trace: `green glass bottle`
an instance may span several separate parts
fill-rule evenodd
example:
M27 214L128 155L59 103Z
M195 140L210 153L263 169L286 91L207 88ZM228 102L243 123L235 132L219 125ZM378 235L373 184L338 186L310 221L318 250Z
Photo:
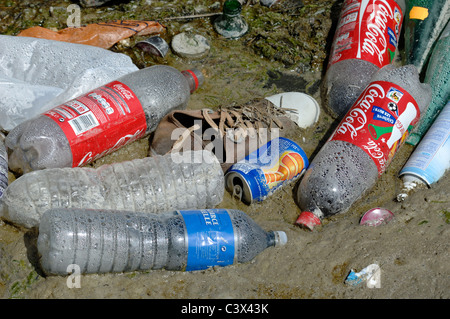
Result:
M241 3L237 0L225 0L223 7L223 14L214 20L214 30L221 35L226 38L237 39L244 35L248 30L248 25L241 15L242 8Z

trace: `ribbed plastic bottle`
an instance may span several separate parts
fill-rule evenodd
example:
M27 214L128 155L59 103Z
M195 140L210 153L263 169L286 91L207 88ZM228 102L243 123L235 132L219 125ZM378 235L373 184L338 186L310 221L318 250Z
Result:
M212 208L222 201L224 192L224 176L219 162L213 153L206 151L183 152L182 158L178 153L161 156L157 155L141 159L137 159L120 163L107 164L95 169L86 167L45 169L31 172L20 177L9 185L3 197L3 218L18 225L29 228L39 225L42 214L47 210L53 208L95 208L140 211L155 213L181 209L195 209Z
M370 83L341 121L337 128L312 161L299 185L297 195L297 202L302 211L296 223L311 229L319 223L321 219L348 210L352 204L374 186L379 176L383 174L395 154L419 119L420 115L429 105L431 98L431 89L429 84L420 83L419 75L415 66L409 65L396 68L392 65L387 65L377 72Z
M184 271L202 270L215 266L226 266L231 264L248 262L268 247L284 245L287 241L286 233L279 231L265 231L246 214L238 210L216 209L174 211L161 214L107 210L54 209L46 212L39 227L39 233L37 245L42 268L47 275L67 275L78 265L80 274L124 272L161 269Z
M8 157L5 145L4 144L4 139L5 139L4 135L0 132L0 208L1 210L3 193L4 193L8 185Z
M350 108L361 93L370 82L372 76L382 67L390 63L394 58L401 30L405 5L405 0L377 0L373 1L365 0L345 0L342 7L338 24L335 32L326 74L323 83L323 101L328 113L334 118L341 119Z
M34 118L20 124L9 133L6 139L6 146L11 150L9 164L11 170L21 173L47 168L77 167L91 162L117 149L154 131L160 120L168 113L173 110L186 108L190 95L203 81L203 74L198 70L194 69L181 72L172 67L164 65L155 65L123 76L118 79L52 109Z

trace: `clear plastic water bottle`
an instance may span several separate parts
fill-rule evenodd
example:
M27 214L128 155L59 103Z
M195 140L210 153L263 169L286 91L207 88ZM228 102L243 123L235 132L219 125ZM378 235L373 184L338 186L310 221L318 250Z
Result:
M0 132L0 209L1 209L3 193L4 193L8 185L8 157L5 145L4 144L4 139L5 139L4 135Z
M339 20L334 37L327 70L323 84L324 105L331 116L340 119L347 112L370 81L372 76L382 67L390 63L394 58L401 29L405 7L405 0L378 0L374 1L358 0L345 0L341 11Z
M9 161L9 166L11 170L21 173L47 168L75 167L87 164L117 149L154 131L160 120L168 113L173 110L186 108L190 95L203 81L203 74L198 70L189 70L181 72L172 67L164 65L156 65L130 73L75 99L71 100L19 125L10 132L6 139L6 146L12 150Z
M31 172L20 177L9 185L3 197L4 208L0 215L11 222L29 228L38 226L42 215L47 210L53 208L95 208L140 211L155 213L181 209L196 209L211 208L217 205L223 200L224 190L224 176L219 162L213 153L206 151L193 151L180 154L170 154L137 159L120 163L107 164L95 169L87 167L46 169ZM192 159L188 157L183 158L189 154L193 155Z
M265 231L246 214L238 210L216 209L174 211L158 214L108 210L58 209L46 211L39 226L38 247L42 269L49 275L66 275L72 271L73 265L78 265L81 274L138 271L142 270L159 269L186 271L200 270L215 266L226 266L231 264L248 262L268 247L284 245L287 241L286 233L279 231Z
M420 83L417 68L411 65L396 68L392 65L387 65L378 71L374 76L371 82L343 118L337 128L312 161L298 187L297 202L299 206L303 211L296 222L311 229L316 225L320 223L320 219L344 212L376 183L379 176L383 174L393 157L419 119L421 113L425 111L431 99L431 89L429 84Z

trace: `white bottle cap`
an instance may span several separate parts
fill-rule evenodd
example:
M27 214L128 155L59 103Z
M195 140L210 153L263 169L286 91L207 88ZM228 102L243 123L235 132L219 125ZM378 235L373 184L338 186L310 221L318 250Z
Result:
M273 232L275 236L275 247L282 246L284 246L287 242L287 236L285 232L283 231L273 231Z

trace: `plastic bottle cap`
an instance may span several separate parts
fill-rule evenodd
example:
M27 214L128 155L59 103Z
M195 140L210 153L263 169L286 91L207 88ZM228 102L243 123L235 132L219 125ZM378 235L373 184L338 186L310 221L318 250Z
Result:
M287 242L287 236L285 232L283 231L274 231L275 237L275 246L284 246Z
M296 122L299 127L304 128L309 127L318 121L320 113L320 107L317 101L311 96L307 94L299 92L285 92L277 94L264 98L272 102L275 106L289 109L293 109L293 111L287 110L287 114Z
M183 71L182 73L187 77L190 85L190 91L191 93L198 89L204 82L204 76L200 69L193 68L193 69Z
M296 224L301 225L299 226L305 227L311 230L313 230L314 227L318 225L321 225L321 222L319 218L311 212L305 211L300 214L296 222Z

